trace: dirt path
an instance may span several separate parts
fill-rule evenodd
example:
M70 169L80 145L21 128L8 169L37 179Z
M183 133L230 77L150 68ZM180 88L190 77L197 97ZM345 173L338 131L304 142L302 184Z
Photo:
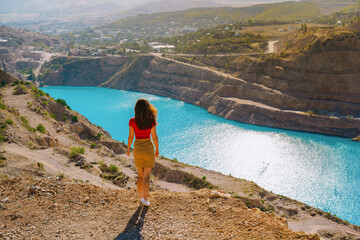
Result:
M226 78L231 79L253 86L261 91L267 91L275 95L284 95L283 93L279 91L265 86L261 84L255 83L250 83L240 78L235 77L230 74L219 71L208 67L202 66L198 66L187 63L182 62L171 58L160 56L157 54L153 54L153 55L163 59L184 65L186 65L194 68L201 69L208 71L210 71L218 75L222 76Z
M275 44L276 43L280 40L276 40L272 41L269 41L268 44L268 51L265 53L276 53L276 49Z
M314 218L303 220L288 220L288 228L294 231L302 231L308 233L317 233L324 230L330 232L342 232L343 237L344 236L348 236L346 237L348 238L344 237L340 239L360 239L360 234L359 232L352 229L345 225L339 224L337 224L327 219L318 216L312 217Z
M55 56L59 54L55 54L46 52L41 52L42 57L39 63L40 63L38 68L37 66L36 70L35 68L33 72L34 73L36 77L38 77L42 66L45 62L50 60L52 56Z
M0 151L6 151L6 155L12 155L18 161L9 161L8 167L13 169L15 174L21 174L20 169L26 169L29 165L36 166L38 162L43 164L46 172L52 176L56 176L63 173L66 178L80 181L85 182L101 187L112 189L121 189L121 188L107 181L105 181L99 176L77 167L70 163L68 158L62 155L55 153L53 149L35 150L31 150L25 147L20 146L16 144L5 144L0 147ZM16 169L20 171L16 171Z

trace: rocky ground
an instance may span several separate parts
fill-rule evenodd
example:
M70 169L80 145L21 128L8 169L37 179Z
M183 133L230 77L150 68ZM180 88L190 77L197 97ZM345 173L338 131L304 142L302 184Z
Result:
M0 237L7 239L91 239L149 239L236 239L318 239L317 235L308 235L302 232L298 233L288 230L286 221L273 214L262 212L256 209L248 209L241 200L229 197L218 197L212 198L209 190L194 191L186 193L173 193L161 191L152 192L150 198L152 204L149 208L140 206L138 195L135 189L129 190L107 190L88 184L77 184L67 180L46 179L37 181L15 178L13 179L2 179L1 184L2 211Z
M140 207L136 186L136 171L132 158L124 155L125 145L111 139L110 135L100 127L93 125L84 117L64 106L26 82L20 82L0 70L0 79L6 86L0 88L1 97L0 110L0 188L0 239L187 239L360 239L359 228L320 210L265 190L251 182L185 164L162 157L157 159L151 177L150 208Z

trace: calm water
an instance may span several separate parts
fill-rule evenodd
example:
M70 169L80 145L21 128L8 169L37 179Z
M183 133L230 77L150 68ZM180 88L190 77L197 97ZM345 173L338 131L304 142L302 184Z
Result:
M52 97L65 99L72 109L87 117L92 122L101 126L109 132L115 140L127 141L129 119L134 116L133 108L137 99L143 97L147 99L159 109L158 130L160 149L160 154L170 158L177 158L179 161L253 181L266 189L298 200L332 213L355 224L360 225L360 190L359 186L360 174L360 143L353 142L348 139L308 133L276 129L239 123L221 118L210 114L204 109L172 99L141 93L122 91L112 89L89 87L62 87L54 86L42 88L46 92L50 93Z

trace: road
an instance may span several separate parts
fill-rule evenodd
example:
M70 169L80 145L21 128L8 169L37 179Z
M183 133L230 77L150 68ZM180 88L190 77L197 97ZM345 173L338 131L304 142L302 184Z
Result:
M276 43L280 40L276 40L272 41L269 41L268 44L268 51L265 53L276 53L276 49L275 44Z

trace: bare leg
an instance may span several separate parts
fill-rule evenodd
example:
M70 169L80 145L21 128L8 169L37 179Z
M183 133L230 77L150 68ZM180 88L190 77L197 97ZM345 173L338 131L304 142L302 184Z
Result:
M143 190L144 174L144 168L138 167L140 168L137 168L138 175L137 178L137 185L138 191L140 195L141 199L142 198L144 197Z
M144 168L143 171L144 182L143 183L143 196L146 201L148 200L148 196L150 181L151 168Z

